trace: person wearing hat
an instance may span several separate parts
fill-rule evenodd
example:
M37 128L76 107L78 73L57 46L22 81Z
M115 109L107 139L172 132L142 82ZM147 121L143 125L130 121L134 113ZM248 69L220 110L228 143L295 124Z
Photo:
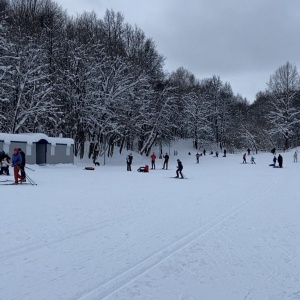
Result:
M178 163L176 173L176 178L179 178L179 174L180 174L181 178L185 178L184 177L182 173L183 167L182 163L178 158L177 161L177 165Z
M22 181L26 181L26 175L25 171L26 159L25 154L20 147L19 149L18 147L18 152L20 153L22 160L21 167L20 165L21 179Z
M19 170L22 164L22 158L20 153L19 152L18 148L14 148L14 152L12 156L12 165L14 172L14 176L15 184L18 184L18 180L22 178L21 177L19 174Z

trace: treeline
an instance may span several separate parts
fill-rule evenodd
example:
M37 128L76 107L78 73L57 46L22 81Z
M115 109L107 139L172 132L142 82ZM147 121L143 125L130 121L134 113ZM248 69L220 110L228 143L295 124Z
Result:
M120 153L124 149L136 150L143 154L149 154L154 144L166 145L178 138L193 138L196 149L212 143L230 149L249 147L259 149L273 146L289 148L300 140L299 123L299 75L295 67L287 63L276 71L271 77L267 92L258 92L256 101L250 105L245 98L233 94L230 84L224 83L217 75L211 78L199 79L182 67L168 75L164 70L164 57L158 53L154 41L146 36L142 30L125 23L123 15L108 9L101 20L93 13L84 13L76 17L70 17L56 2L49 0L0 0L0 131L10 133L33 132L42 132L52 136L61 135L74 138L76 155L83 156L84 142L92 140L100 144L102 151L108 149L108 155L112 155L115 145L120 146Z

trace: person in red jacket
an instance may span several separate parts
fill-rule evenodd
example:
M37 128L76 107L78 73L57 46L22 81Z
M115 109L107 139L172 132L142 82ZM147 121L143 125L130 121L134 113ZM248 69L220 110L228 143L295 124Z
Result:
M151 156L151 169L155 169L155 164L156 156L154 152L153 153Z

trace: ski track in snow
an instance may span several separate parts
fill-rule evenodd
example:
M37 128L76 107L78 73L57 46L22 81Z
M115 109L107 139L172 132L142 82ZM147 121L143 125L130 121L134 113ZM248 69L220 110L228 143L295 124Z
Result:
M1 252L0 253L0 260L3 259L7 259L16 257L20 255L26 254L33 251L51 246L52 245L58 243L87 234L112 225L118 223L123 220L127 220L125 215L124 217L116 219L113 221L100 222L89 226L83 227L80 228L76 230L72 230L63 235L62 237L41 243L35 244L36 243L24 245L20 247L14 248Z
M299 188L295 184L299 166L295 164L285 165L283 170L270 168L265 163L271 156L257 156L257 165L240 166L238 157L233 155L225 159L205 157L195 166L193 157L185 155L184 164L189 180L175 182L163 177L164 173L152 172L148 174L126 173L125 168L100 168L93 173L82 171L73 166L41 168L38 188L19 189L28 193L26 199L1 199L3 220L1 224L0 235L6 243L0 244L0 300L48 300L65 299L72 300L117 299L128 300L137 299L178 300L219 299L222 294L226 300L299 300L300 266L298 241L299 225L297 216ZM88 195L102 198L88 201L86 206L83 198ZM18 187L8 187L5 193L12 194ZM43 201L38 197L42 193L50 194ZM74 176L75 180L64 180L64 176ZM119 185L109 184L115 180L120 181ZM70 197L56 198L60 194ZM81 182L80 175L86 178ZM83 190L78 186L85 184ZM14 210L19 207L20 214ZM114 194L110 197L111 188Z
M73 300L100 299L105 299L107 298L138 278L148 272L148 271L162 263L173 255L198 239L221 224L229 218L237 213L244 208L260 198L264 194L268 193L275 186L278 181L278 177L276 177L269 185L242 203L224 213L223 213L201 226L201 227L190 232L181 238L169 245L153 253L138 263L118 274L109 280L90 290L85 290L71 298Z

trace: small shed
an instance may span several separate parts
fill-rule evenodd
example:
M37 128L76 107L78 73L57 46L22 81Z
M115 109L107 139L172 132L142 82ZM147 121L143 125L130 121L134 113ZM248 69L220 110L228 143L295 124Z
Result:
M70 163L74 163L74 140L70 138L54 137L49 137L45 134L39 133L30 133L14 134L0 133L0 151L3 151L11 156L14 148L21 148L26 155L26 163L31 164L49 164Z

